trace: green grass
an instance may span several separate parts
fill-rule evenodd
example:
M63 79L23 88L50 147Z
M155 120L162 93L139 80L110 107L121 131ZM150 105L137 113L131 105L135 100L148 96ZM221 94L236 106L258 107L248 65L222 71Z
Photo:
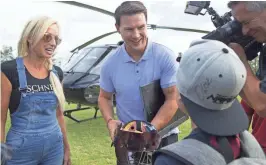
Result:
M113 146L110 148L111 142L105 123L102 118L92 119L94 120L86 121L81 123L77 123L65 117L66 121L67 129L67 134L71 148L71 152L72 156L71 157L73 165L114 165L116 160ZM182 124L179 128L181 132L179 136L179 140L183 138L189 134L191 126L190 119L188 121ZM84 110L86 111L75 112L75 116L79 118L79 119L83 119L88 117L92 117L94 114L94 110L90 111ZM68 105L65 109L75 108L75 105ZM7 131L10 126L10 120L8 120L6 125ZM97 116L101 116L100 111Z

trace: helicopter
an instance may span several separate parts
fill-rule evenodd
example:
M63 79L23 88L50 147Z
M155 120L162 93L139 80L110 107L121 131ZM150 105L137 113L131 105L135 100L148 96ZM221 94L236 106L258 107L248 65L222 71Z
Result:
M123 44L123 41L119 41L115 44L108 44L97 46L91 46L89 45L103 38L111 35L117 33L117 31L112 31L101 35L90 40L71 50L71 56L66 64L62 68L64 75L63 83L63 87L67 103L74 103L78 106L74 109L65 110L63 115L78 123L89 120L98 118L97 114L99 110L98 105L98 98L100 90L99 82L100 76L100 70L101 66L104 62L119 46ZM98 12L109 16L114 17L114 13L107 10L86 4L74 1L55 1L57 2L84 8ZM161 26L153 24L147 24L147 29L155 30L158 29L166 29L178 31L191 32L202 33L206 34L210 31L196 29L182 28L179 27ZM93 117L80 120L73 116L71 113L84 110L94 110L95 110ZM113 99L113 104L116 104L114 94Z

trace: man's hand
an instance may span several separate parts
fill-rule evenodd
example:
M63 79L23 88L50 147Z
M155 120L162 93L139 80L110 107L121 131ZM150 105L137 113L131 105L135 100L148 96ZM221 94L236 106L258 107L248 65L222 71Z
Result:
M110 120L108 124L107 127L108 125L109 134L111 138L112 142L114 142L114 140L115 132L118 127L121 123L121 121L117 120L111 120L111 122Z
M236 43L231 43L230 42L229 47L231 47L239 57L241 61L245 64L247 61L246 53L245 52L243 48L240 44Z

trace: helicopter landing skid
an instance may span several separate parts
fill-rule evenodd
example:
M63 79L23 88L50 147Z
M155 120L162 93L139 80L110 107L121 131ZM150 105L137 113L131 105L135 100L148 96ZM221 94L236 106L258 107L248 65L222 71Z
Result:
M99 107L94 107L95 111L94 115L93 117L80 120L76 118L73 116L72 115L73 111L74 112L85 110L90 110L93 108L89 106L87 107L81 108L80 104L79 106L78 104L76 109L65 110L64 112L64 116L68 117L69 118L78 123L94 119L99 118L98 116L97 118L97 113L99 109L97 108Z

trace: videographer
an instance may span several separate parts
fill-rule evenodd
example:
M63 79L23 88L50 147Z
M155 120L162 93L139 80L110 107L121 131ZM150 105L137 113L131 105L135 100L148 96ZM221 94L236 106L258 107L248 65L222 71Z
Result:
M245 102L254 109L253 113L247 112L250 122L253 117L252 126L252 132L263 148L265 153L266 153L266 98L266 59L265 44L263 53L259 56L259 67L258 78L254 75L248 62L244 50L240 45L232 42L229 46L233 49L240 58L246 68L247 72L247 79L243 89L240 95L244 101L242 101L242 106ZM266 43L266 1L230 1L227 6L232 10L232 14L234 18L242 24L242 30L243 34L255 38L255 40L262 43Z

